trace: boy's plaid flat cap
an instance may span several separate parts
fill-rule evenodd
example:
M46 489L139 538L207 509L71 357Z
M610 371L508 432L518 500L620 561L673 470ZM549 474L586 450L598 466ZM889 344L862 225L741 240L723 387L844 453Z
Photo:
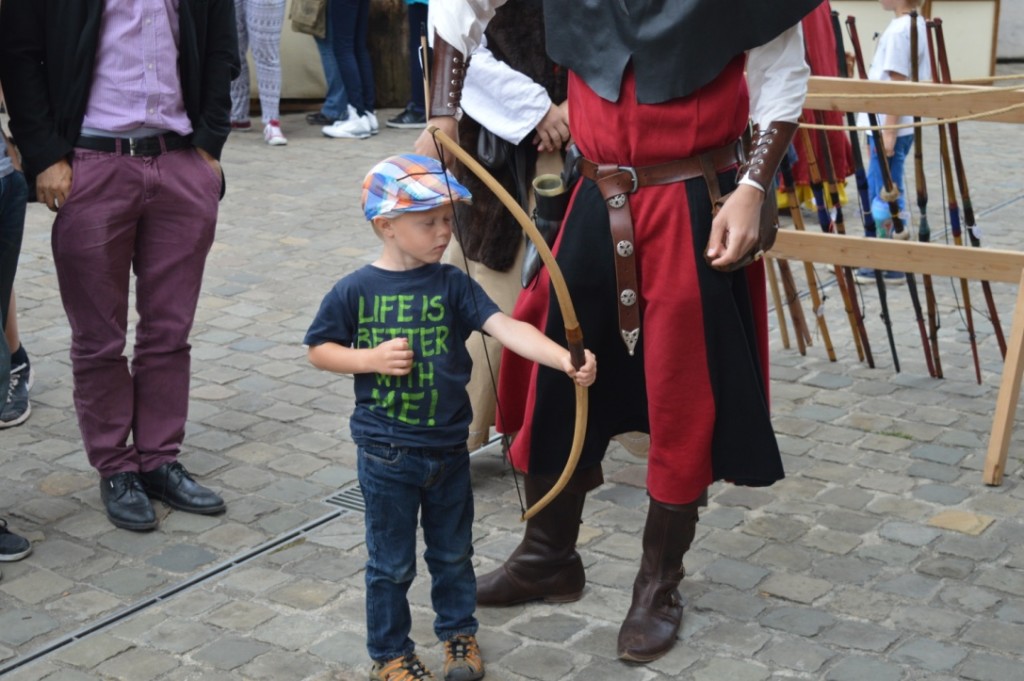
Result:
M445 170L437 159L413 154L404 154L390 157L380 162L367 174L362 186L362 204L365 216L369 220L380 216L389 218L405 212L429 210L438 206L459 201L469 203L472 198L470 193L449 171Z

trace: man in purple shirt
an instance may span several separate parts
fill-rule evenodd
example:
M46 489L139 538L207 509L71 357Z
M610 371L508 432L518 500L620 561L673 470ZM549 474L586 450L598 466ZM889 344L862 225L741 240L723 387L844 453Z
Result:
M206 258L213 241L219 200L225 188L218 158L229 131L230 82L240 71L232 0L5 0L0 7L0 72L32 196L55 212L52 245L61 296L72 332L71 353L75 405L86 454L101 476L100 494L112 524L130 530L151 530L158 524L150 497L184 511L206 514L223 513L225 504L217 494L195 482L177 459L184 436L190 376L190 335ZM125 354L130 276L134 272L138 319L130 364Z

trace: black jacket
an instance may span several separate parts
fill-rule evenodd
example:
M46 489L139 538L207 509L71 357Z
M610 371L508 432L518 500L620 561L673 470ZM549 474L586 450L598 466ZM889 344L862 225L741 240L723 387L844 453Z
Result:
M712 81L737 54L766 43L797 23L822 0L550 0L544 3L546 26L560 28L547 32L547 51L553 60L580 76L595 93L609 101L617 101L625 68L631 61L634 67L637 99L640 103L659 103L686 96Z
M68 157L80 133L91 86L104 0L5 0L0 7L0 78L9 112L12 135L16 139L30 184L35 176L59 160ZM238 75L240 67L233 0L179 0L179 70L185 109L193 128L193 144L218 158L230 130L230 82Z

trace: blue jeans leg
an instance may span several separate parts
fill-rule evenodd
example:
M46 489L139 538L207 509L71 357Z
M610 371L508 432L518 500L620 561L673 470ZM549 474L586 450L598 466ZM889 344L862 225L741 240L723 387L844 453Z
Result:
M423 81L423 72L419 54L421 43L421 26L427 22L428 12L428 5L419 3L407 4L409 39L408 45L411 93L409 108L418 113L424 113L425 109ZM431 59L429 53L427 58Z
M327 8L326 33L324 38L314 38L322 63L327 89L324 102L321 108L321 113L328 118L337 119L347 119L348 100L333 46L333 28L331 20L332 12L339 11L333 8L334 2L327 2Z
M425 559L432 578L431 596L436 615L434 627L439 639L445 640L457 634L475 634L478 624L475 618L475 579L471 561L472 552L471 533L473 507L469 476L468 455L465 449L445 450L389 447L385 445L365 445L358 448L358 475L366 506L366 539L369 557L366 567L367 650L372 660L385 661L411 653L416 646L410 637L411 617L407 594L416 572L416 519L421 513L426 545Z
M901 215L906 214L906 204L904 174L905 161L912 148L914 139L913 135L897 137L893 156L888 159L890 174L900 193L898 201ZM873 202L875 198L879 197L884 187L883 177L873 138L869 136L868 141L870 158L867 178L868 182L869 196ZM880 231L878 236L885 236Z
M375 109L375 91L372 68L367 42L369 10L369 0L335 0L333 7L338 10L330 19L333 31L332 36L336 58L347 95L351 104L355 107L359 116Z

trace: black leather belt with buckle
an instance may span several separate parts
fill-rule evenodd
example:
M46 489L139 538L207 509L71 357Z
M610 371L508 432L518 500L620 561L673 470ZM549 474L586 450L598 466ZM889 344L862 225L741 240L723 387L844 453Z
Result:
M183 149L191 146L191 136L183 136L176 133L165 133L160 135L132 138L119 138L81 135L75 143L76 147L90 150L129 156L152 157L158 156L165 152Z

